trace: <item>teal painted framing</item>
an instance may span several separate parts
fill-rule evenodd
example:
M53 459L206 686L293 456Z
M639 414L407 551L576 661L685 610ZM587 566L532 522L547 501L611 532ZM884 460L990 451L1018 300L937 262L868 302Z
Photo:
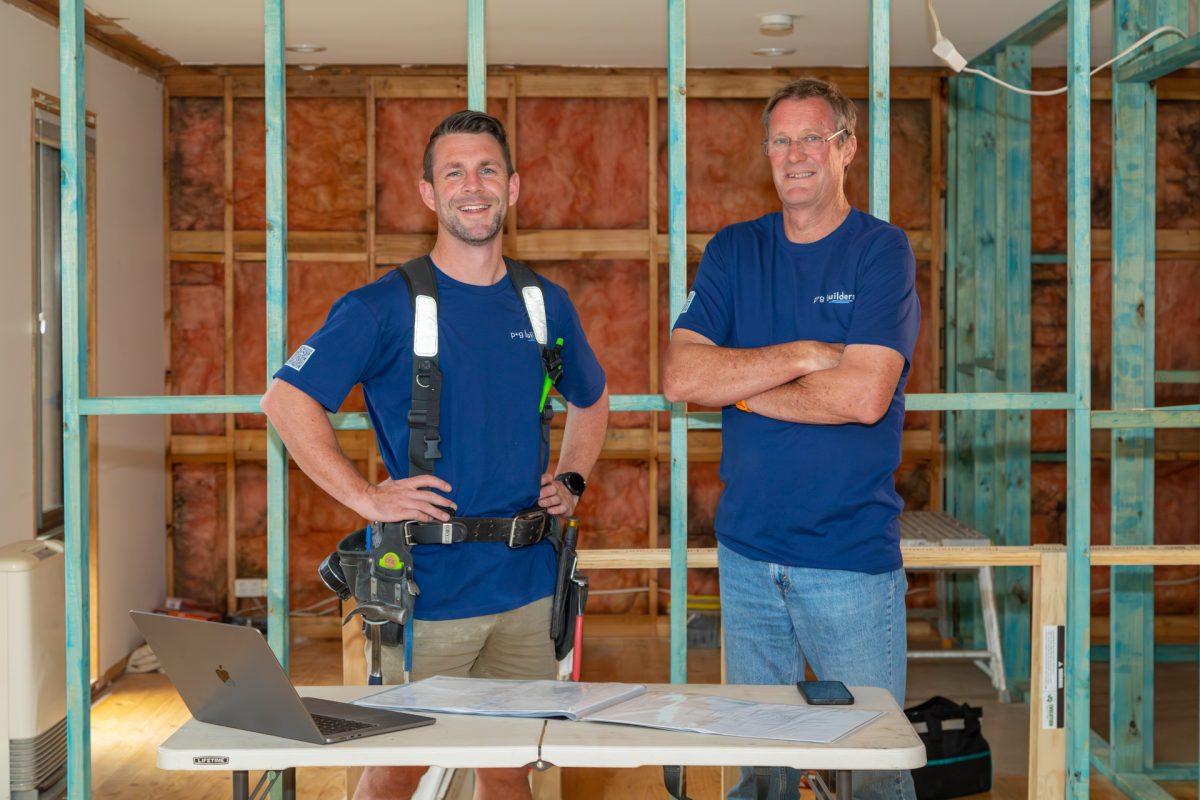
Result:
M1122 64L1116 71L1117 81L1130 83L1149 82L1182 68L1200 59L1200 34L1194 34L1163 49L1157 49L1149 55ZM1186 30L1188 26L1186 13L1183 18L1174 22L1162 22L1160 16L1160 24L1172 24Z
M59 7L60 22L59 43L61 146L61 225L62 352L65 587L67 738L67 789L70 800L90 797L91 775L90 709L91 693L89 550L89 507L88 418L80 411L80 401L87 396L88 355L87 338L87 190L86 183L84 6L82 0L64 0Z
M869 74L870 91L869 104L869 195L870 213L880 219L889 220L890 211L890 0L870 0L870 51Z
M1154 87L1144 83L1125 84L1112 82L1112 297L1111 396L1113 409L1145 408L1154 406L1155 198L1156 99ZM1111 568L1109 740L1109 768L1116 773L1140 773L1153 766L1154 670L1154 568L1150 566L1117 566ZM1111 543L1115 545L1146 545L1154 542L1154 429L1140 428L1111 431ZM1113 0L1113 46L1118 53L1155 27L1155 0Z
M284 0L264 0L264 61L266 133L265 165L266 169L266 384L285 361L287 341L286 325L287 315L286 114ZM288 455L273 425L268 424L267 441L267 561L268 641L284 669L289 666L288 519Z
M1065 663L1066 793L1068 800L1085 800L1089 794L1090 668L1089 654L1090 614L1090 565L1091 429L1090 423L1091 393L1090 375L1091 353L1090 310L1091 285L1090 88L1090 4L1085 0L1069 0L1067 40L1067 175L1068 330L1068 391L1075 396L1075 408L1067 412L1067 614Z
M686 245L686 0L668 0L668 66L667 70L668 120L669 274L669 306L672 320L682 312L686 289L687 250ZM671 516L670 525L670 648L671 660L670 675L672 683L685 683L687 679L686 604L687 584L687 483L688 477L687 436L688 424L686 403L673 403L670 415L670 440L671 462L670 497Z
M997 282L1005 289L1000 301L1003 335L996 354L1003 359L998 367L1004 389L1011 393L1028 393L1031 388L1031 296L1032 278L1031 253L1031 104L1029 96L1005 91L999 103L997 183L1000 197L997 249L1003 264L1003 278ZM999 515L994 527L994 541L1006 545L1025 546L1031 543L1030 452L1031 428L1030 412L1025 409L1014 409L998 416L1003 425L996 436L1003 479L997 482L1004 492L998 500ZM1029 568L997 568L996 582L1005 669L1009 687L1028 685L1031 649L1029 619L1032 593L1031 572ZM1011 84L1027 88L1031 86L1031 46L1013 44L997 57L997 76Z
M468 0L468 55L467 59L468 75L468 107L472 110L486 112L487 97L486 92L487 76L486 45L486 0Z

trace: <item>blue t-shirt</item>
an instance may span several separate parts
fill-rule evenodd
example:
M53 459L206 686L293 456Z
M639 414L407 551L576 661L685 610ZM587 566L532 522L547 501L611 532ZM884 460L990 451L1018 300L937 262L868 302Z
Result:
M441 458L436 462L435 475L450 483L458 517L507 517L536 504L545 467L538 407L545 373L525 307L507 275L491 287L464 284L435 269L438 292L439 364L444 376L440 412ZM403 275L396 269L374 282L349 293L334 304L325 323L275 376L307 393L330 412L336 412L353 386L361 382L385 467L393 478L409 477L407 414L411 404L413 323L412 299ZM549 542L515 550L500 542L415 546L414 576L420 591L414 616L428 620L444 620L503 612L553 594L556 554ZM600 399L606 377L585 337L576 311L563 288L542 278L550 342L562 337L564 374L556 388L572 404L585 408Z
M837 230L816 243L796 244L787 240L780 212L727 227L716 234L706 248L687 305L674 326L697 332L723 348L753 348L799 340L888 346L905 356L905 366L886 414L875 424L814 425L785 422L727 407L723 409L721 477L724 487L714 524L720 542L748 558L788 565L879 573L900 568L898 515L903 504L895 489L893 475L900 461L904 409L903 390L919 328L920 311L914 285L915 261L906 236L899 228L853 209Z

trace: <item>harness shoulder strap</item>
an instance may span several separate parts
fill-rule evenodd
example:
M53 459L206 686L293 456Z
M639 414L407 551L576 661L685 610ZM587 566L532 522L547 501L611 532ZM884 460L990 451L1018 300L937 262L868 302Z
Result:
M440 401L442 377L438 359L438 320L437 316L438 296L435 273L427 255L405 263L399 269L409 288L414 310L412 386L412 402L408 416L409 434L409 476L433 474L435 461L440 458Z
M537 343L545 375L552 385L557 385L563 373L561 340L550 342L542 283L540 277L524 263L505 257L504 259L510 281L522 299ZM542 470L548 465L550 445L550 423L553 416L553 408L547 401L543 391L542 402L538 409L542 424Z

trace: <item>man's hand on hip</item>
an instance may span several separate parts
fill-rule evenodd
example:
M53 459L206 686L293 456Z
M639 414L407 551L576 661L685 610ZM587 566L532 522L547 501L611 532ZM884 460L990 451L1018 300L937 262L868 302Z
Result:
M392 522L406 520L431 521L448 521L457 504L436 492L451 492L451 486L446 482L430 474L398 480L389 479L377 484L367 486L360 501L354 509L370 521Z
M548 471L541 476L541 490L538 505L554 516L563 516L573 514L579 499L569 491L563 483L554 479Z

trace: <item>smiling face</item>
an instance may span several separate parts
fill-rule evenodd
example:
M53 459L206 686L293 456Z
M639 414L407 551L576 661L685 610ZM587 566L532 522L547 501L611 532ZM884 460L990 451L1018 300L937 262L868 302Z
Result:
M493 240L502 229L508 206L516 201L519 191L519 176L515 173L508 175L501 145L489 134L456 133L442 136L435 142L433 150L432 183L422 179L419 186L423 202L438 215L439 232L444 231L460 241L472 245L483 245Z
M826 210L839 211L846 203L843 187L845 172L856 152L856 138L851 135L837 135L817 152L809 152L795 143L810 134L825 138L839 130L833 110L825 100L820 98L807 98L802 100L786 99L778 103L770 113L767 138L788 137L794 142L787 152L767 156L771 165L773 180L785 210L804 210L819 213Z

